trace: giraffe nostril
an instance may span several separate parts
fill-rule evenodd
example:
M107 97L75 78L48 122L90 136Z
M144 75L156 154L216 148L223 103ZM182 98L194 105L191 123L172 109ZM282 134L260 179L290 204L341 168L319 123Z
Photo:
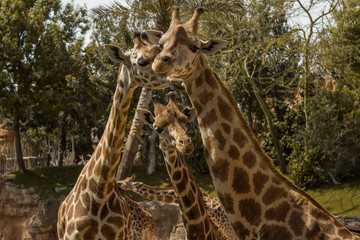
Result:
M162 62L168 63L172 60L171 59L169 56L165 56L162 60L164 61Z
M181 139L179 142L182 146L184 143Z

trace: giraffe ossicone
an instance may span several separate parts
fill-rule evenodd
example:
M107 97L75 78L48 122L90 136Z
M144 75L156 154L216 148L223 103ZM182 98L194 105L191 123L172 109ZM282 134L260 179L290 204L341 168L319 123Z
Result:
M174 8L171 23L167 32L163 34L147 31L149 37L162 48L161 52L157 55L152 66L155 72L162 74L175 74L180 76L183 80L186 90L195 109L200 129L207 162L217 194L235 231L240 239L359 239L341 224L312 198L275 169L271 160L263 151L238 107L236 102L231 93L214 71L209 67L202 53L212 53L224 46L225 42L211 40L205 44L197 37L198 20L203 10L199 9L195 10L193 17L186 23L182 23L179 17L179 9Z

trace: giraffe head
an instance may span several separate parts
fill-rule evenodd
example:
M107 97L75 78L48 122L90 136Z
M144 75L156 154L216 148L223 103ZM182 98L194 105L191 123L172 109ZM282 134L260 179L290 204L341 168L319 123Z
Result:
M154 71L160 74L176 74L182 76L190 75L193 71L197 71L196 62L200 61L202 53L209 54L215 53L226 45L228 41L213 39L211 39L206 42L201 41L198 37L198 22L200 15L205 11L201 8L196 9L191 19L183 24L179 17L179 8L174 6L172 14L172 20L168 31L164 34L158 31L146 31L151 40L159 45L160 49L162 49L155 59L152 65Z
M182 154L187 155L191 154L194 148L190 138L187 134L186 129L186 124L194 120L195 118L195 113L193 108L185 107L181 112L178 108L175 101L175 94L171 92L167 95L169 95L169 100L166 106L161 104L159 98L155 95L153 99L155 118L150 111L142 109L138 109L138 113L145 123L146 123L158 134L160 143L160 148L163 150L168 150L172 151L177 150Z
M110 44L105 44L105 49L110 58L115 62L123 64L127 68L132 84L143 87L154 89L160 89L168 87L182 88L180 82L171 81L173 80L180 80L176 77L171 77L172 80L170 78L158 75L152 70L151 66L153 62L155 57L160 51L159 47L149 43L146 33L134 32L134 47L128 50L124 53L118 46Z
M130 177L128 177L122 180L118 181L117 182L118 186L123 190L132 190L137 187L143 184L142 182L138 182L134 181L136 177L136 175L134 174Z

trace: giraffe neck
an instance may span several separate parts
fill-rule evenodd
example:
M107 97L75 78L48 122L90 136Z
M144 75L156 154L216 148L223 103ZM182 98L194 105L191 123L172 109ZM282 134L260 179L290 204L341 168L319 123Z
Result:
M181 210L185 227L187 231L188 239L215 239L216 237L212 228L213 223L211 222L206 210L204 202L202 198L202 193L197 185L188 169L183 156L177 151L167 151L163 151L167 170L178 198L178 202Z
M131 191L132 191L147 199L161 202L176 203L178 202L176 193L174 189L175 188L158 188L146 185L146 184L141 183L137 183L137 185L136 186L132 186Z
M122 147L124 139L126 122L132 95L136 87L134 87L131 83L127 68L122 66L121 71L118 77L118 83L113 98L113 102L108 120L103 134L92 156L83 171L87 171L88 177L93 179L97 186L95 192L97 195L106 199L106 193L110 191L113 185L118 164L120 161Z
M203 56L200 55L195 64L197 70L186 76L182 76L187 91L195 109L204 145L205 155L217 194L236 233L240 238L249 239L257 238L270 239L276 235L281 239L289 239L294 236L310 240L309 236L314 236L318 239L326 235L331 229L336 229L328 236L350 236L352 235L312 198L294 185L286 178L273 168L272 160L264 153L249 127L230 92L225 85L219 78L204 62ZM312 213L323 220L327 225L328 229L318 223Z

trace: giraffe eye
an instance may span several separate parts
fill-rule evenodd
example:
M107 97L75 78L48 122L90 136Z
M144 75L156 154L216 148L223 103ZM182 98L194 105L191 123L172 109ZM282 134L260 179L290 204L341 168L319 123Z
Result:
M138 65L142 67L143 67L147 66L150 62L146 60L141 59L139 60L138 61Z
M198 51L199 49L200 48L194 45L192 46L190 46L190 50L194 53Z
M163 129L157 126L154 128L157 133L160 134L162 134L160 133L164 130Z

